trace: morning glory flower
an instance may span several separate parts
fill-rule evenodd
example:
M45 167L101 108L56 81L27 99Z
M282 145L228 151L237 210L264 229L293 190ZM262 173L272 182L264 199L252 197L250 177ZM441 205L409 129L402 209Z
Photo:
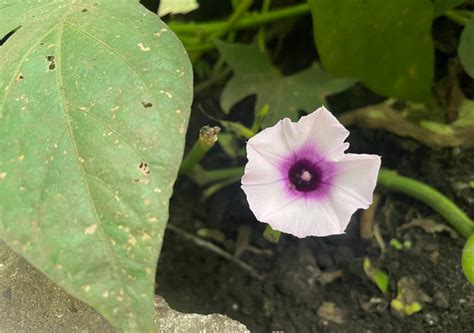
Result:
M287 118L280 121L274 126L263 130L250 139L247 144L247 154L248 160L242 180L242 188L246 195L250 207L257 219L261 222L268 223L273 229L302 238L308 236L324 236L344 233L352 214L359 208L367 208L371 203L381 161L379 156L364 154L345 154L349 144L344 142L349 133L326 108L322 107L312 113L303 117L296 123Z

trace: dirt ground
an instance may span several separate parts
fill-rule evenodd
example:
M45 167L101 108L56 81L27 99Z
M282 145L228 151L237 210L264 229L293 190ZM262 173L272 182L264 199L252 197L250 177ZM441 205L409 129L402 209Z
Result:
M219 312L241 321L253 332L280 330L287 332L384 332L472 332L474 325L474 287L468 284L461 270L460 259L463 240L447 231L434 233L425 231L419 227L404 228L405 224L422 217L438 223L445 223L430 208L405 196L378 190L380 201L374 218L386 247L383 255L376 241L364 241L360 236L360 213L355 214L345 235L320 238L313 237L301 240L285 234L277 245L268 243L262 236L264 225L256 221L248 208L245 197L238 184L229 187L204 202L200 198L200 189L187 179L178 179L170 210L170 223L193 234L203 227L223 232L226 240L213 242L231 252L240 229L247 227L251 230L250 244L261 250L258 254L247 250L239 258L261 274L261 281L251 277L239 266L171 232L167 232L159 264L157 279L157 291L178 311L204 313ZM465 185L471 180L474 163L474 151L454 149L432 150L413 141L379 131L353 128L349 137L350 151L381 154L384 166L423 181L437 188L461 206L470 216L474 216L474 190ZM400 316L390 308L390 301L397 296L397 281L410 281L415 293L422 299L423 310L410 316ZM391 277L390 292L384 295L365 275L362 264L365 256ZM388 244L392 238L411 241L411 248L399 251ZM216 148L210 159L212 164L222 162L226 157Z

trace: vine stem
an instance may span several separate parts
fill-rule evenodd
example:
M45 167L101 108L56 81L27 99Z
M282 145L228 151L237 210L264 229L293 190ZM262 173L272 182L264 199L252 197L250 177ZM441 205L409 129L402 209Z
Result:
M431 207L448 221L455 229L458 233L467 238L474 232L474 223L455 203L438 191L430 186L419 181L399 175L394 171L382 168L379 173L378 184L387 189L405 194L417 199L423 202Z
M310 13L310 9L308 4L304 3L304 4L297 5L280 9L273 10L262 13L250 14L240 19L233 27L234 29L239 30L259 27L269 23L285 19L287 18L301 16ZM169 23L169 27L177 34L202 34L209 35L218 31L222 31L229 24L228 20L224 21L220 21L200 23L179 23L173 22Z
M220 25L217 29L210 31L208 35L197 45L185 45L186 49L190 54L190 58L193 63L205 52L214 48L215 47L213 41L227 34L235 29L235 27L247 12L249 8L252 4L254 0L242 0L236 8L230 17ZM176 30L175 34L179 34ZM173 30L172 26L169 27Z
M453 10L448 10L445 14L446 17L459 24L465 26L468 22L470 18L469 12Z
M433 209L446 219L459 234L466 238L474 233L474 223L454 202L432 187L424 183L398 174L392 170L381 168L379 174L377 184L381 187L390 191L399 192L422 201ZM235 167L233 168L212 170L208 171L202 170L199 173L200 183L203 185L227 179L232 177L235 178L243 175L244 167Z

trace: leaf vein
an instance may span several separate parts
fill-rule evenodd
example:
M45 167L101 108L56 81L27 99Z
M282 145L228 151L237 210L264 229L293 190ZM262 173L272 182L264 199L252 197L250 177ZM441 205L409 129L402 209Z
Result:
M98 231L102 239L102 242L106 251L111 259L111 266L114 270L117 277L122 286L128 289L128 284L126 284L121 273L119 271L117 260L111 247L108 241L100 218L87 181L86 178L86 173L79 160L79 150L75 138L71 124L71 118L68 111L68 104L66 103L66 99L63 88L64 84L61 71L62 70L61 61L61 50L62 37L64 33L64 25L67 24L63 21L58 30L57 42L58 48L57 67L58 89L61 95L61 99L64 109L64 118L66 127L71 139L76 156L78 169L81 174L81 178L83 182L85 192L89 201L98 226ZM131 307L130 298L126 296L127 310L133 313ZM141 322L136 321L137 325L141 327Z

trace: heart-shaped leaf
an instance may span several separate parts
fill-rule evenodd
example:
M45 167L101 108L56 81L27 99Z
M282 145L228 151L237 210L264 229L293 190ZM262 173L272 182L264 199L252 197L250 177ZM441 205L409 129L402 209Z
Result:
M271 63L270 59L255 46L235 43L216 42L217 47L222 57L233 68L234 76L228 83L222 92L221 105L225 112L229 112L231 107L245 97L254 94L258 95L254 111L260 110L265 105L269 106L270 112L263 122L265 127L273 125L282 118L287 117L296 120L300 110L310 112L325 103L327 96L344 90L355 84L355 79L334 78L325 72L316 63L309 68L289 76L283 76Z
M434 68L434 53L430 30L433 18L433 7L430 0L362 0L335 1L331 0L308 0L312 14L315 40L323 67L331 74L358 78L373 91L382 95L423 102L430 100Z
M153 301L155 268L168 215L168 202L181 160L192 95L192 71L189 60L180 42L157 16L130 0L92 0L28 1L6 0L0 4L0 35L9 37L0 50L0 237L13 249L74 296L95 308L114 325L124 331L150 332L155 330Z

